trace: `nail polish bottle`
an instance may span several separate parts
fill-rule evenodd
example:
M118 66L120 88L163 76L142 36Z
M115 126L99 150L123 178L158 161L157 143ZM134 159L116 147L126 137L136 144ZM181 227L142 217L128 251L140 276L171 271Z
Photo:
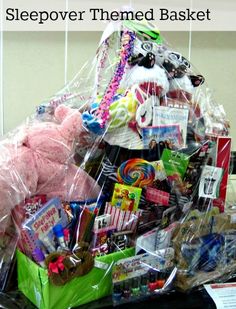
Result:
M114 284L113 291L113 296L112 294L113 301L118 303L119 302L120 302L122 295L122 291L121 286L120 284L116 284L115 286Z
M122 295L125 299L129 299L131 295L130 284L130 283L128 280L124 282L123 295Z
M133 278L132 285L132 296L135 297L139 296L140 293L139 280L136 276L136 278Z
M163 272L159 272L158 274L158 278L156 282L157 282L157 287L158 289L162 289L165 283L165 273Z
M143 275L141 278L141 282L140 287L141 293L144 295L148 294L148 279L146 275Z
M149 286L149 291L152 292L157 289L156 274L153 272L151 272L149 276L149 281L148 288Z

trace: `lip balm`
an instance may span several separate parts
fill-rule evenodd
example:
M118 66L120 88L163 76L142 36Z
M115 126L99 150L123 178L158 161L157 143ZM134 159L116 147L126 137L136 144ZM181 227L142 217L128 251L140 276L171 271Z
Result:
M66 243L65 245L64 232L62 225L60 224L58 224L53 227L53 231L55 235L56 236L59 243L62 248L67 248Z

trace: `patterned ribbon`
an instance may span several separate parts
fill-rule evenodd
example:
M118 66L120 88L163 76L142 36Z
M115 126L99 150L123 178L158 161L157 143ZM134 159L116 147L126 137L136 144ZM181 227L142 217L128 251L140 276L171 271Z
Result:
M120 60L118 64L114 75L109 84L100 104L98 109L96 110L95 115L98 120L99 118L99 121L101 128L104 128L106 123L109 119L109 108L112 102L113 98L116 93L117 89L119 88L120 82L123 76L127 62L131 55L133 49L133 45L135 37L135 36L134 32L126 30L124 30L122 36L121 41L122 45L120 53Z

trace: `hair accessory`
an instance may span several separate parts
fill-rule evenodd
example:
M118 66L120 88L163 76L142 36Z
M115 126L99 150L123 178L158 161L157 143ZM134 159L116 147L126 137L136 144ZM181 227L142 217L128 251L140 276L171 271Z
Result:
M54 261L56 262L50 262L48 267L49 271L49 276L52 272L53 273L59 274L59 272L64 270L65 268L64 263L63 265L63 261L65 257L60 255L61 256L58 256L56 260Z
M124 73L126 65L133 49L133 43L135 38L135 34L132 31L124 30L121 39L121 43L122 45L120 53L120 60L115 71L115 73L109 84L107 89L97 110L95 113L95 115L99 120L101 128L104 128L106 123L109 119L109 108L112 102L112 100L119 86L119 85Z
M49 254L46 258L45 263L48 269L48 273L50 281L56 286L60 286L72 280L73 278L85 275L91 270L94 265L94 261L92 256L88 250L88 244L84 242L78 243L77 249L73 253L69 254L65 252L56 252Z

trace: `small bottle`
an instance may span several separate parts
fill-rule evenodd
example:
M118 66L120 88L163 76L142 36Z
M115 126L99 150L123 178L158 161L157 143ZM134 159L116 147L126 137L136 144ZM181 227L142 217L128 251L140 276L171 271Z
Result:
M130 283L128 280L124 282L123 296L125 299L129 299L131 295L130 284Z
M144 295L148 294L148 279L146 275L143 275L141 278L141 282L140 287L141 293Z
M135 278L133 278L132 285L132 296L136 297L139 296L140 292L139 281L137 277Z
M65 243L64 234L63 228L61 224L58 224L53 227L53 231L55 235L57 238L59 245L63 248L67 248Z
M155 291L157 288L156 274L153 272L151 272L149 276L149 285L148 283L149 291L151 292Z
M160 289L162 289L165 284L165 280L166 282L165 277L165 273L163 272L159 272L157 282L156 280L157 284L157 288Z
M122 292L121 285L119 284L115 284L113 288L113 293L112 297L114 302L117 303L119 303L121 300L122 296Z

